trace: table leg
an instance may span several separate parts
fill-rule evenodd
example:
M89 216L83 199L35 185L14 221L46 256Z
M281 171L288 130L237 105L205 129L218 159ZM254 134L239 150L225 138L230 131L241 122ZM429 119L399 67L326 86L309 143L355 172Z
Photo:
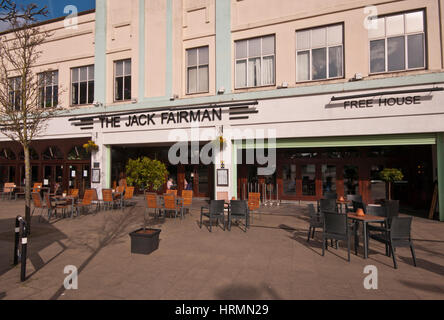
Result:
M368 257L368 251L367 234L367 224L364 220L363 225L363 229L364 245L364 259L367 259Z

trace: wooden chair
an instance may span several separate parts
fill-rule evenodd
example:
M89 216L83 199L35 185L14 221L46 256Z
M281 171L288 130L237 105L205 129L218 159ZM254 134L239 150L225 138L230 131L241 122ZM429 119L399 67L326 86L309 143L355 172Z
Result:
M181 218L183 218L183 208L177 204L176 196L172 193L168 194L165 194L164 197L164 206L165 216L167 211L174 211L175 213L175 218L177 217L178 211L181 215Z
M43 183L34 183L32 190L32 192L40 192L41 188L43 187Z
M10 201L13 193L15 188L15 184L13 183L5 183L4 186L3 191L1 193L3 199L5 199L7 195L9 199Z
M97 213L100 209L100 199L98 197L97 190L95 188L93 188L89 190L92 190L92 205L96 204L96 211Z
M112 189L102 189L102 201L106 210L106 208L110 208L112 209L114 207L115 201L112 194Z
M33 201L33 205L34 207L31 214L31 218L33 215L35 210L38 209L40 210L39 223L40 221L44 211L47 210L48 216L49 214L50 207L49 209L46 204L43 203L39 192L33 192L31 195Z
M177 196L177 190L168 190L167 189L166 194L174 194L176 198Z
M79 213L79 209L84 210L89 208L92 204L92 203L94 196L94 190L92 189L87 189L84 194L84 195L83 199L79 202L73 205L76 210L76 211L77 217Z
M159 204L158 197L156 193L145 193L145 203L146 205L144 215L144 219L146 223L146 215L148 212L148 218L149 216L149 211L152 209L154 209L154 217L155 215L155 218L158 211L160 216L162 210L162 206Z
M260 193L249 193L248 198L248 204L249 212L251 213L250 217L252 222L253 218L252 212L258 210L260 207Z
M133 199L135 187L131 186L132 187L127 187L122 201L123 201L122 205L123 209L126 205L135 205L135 202L131 202L132 198Z
M189 212L192 206L193 195L193 191L191 190L183 190L182 193L183 203L183 207L187 214Z
M74 198L78 198L79 196L79 189L69 189L68 191L68 195L74 197Z

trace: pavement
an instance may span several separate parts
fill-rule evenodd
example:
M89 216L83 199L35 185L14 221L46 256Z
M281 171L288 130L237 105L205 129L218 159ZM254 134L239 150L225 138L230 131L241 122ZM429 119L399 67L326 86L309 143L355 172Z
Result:
M207 223L199 228L200 208L206 202L195 200L191 211L183 218L149 219L149 226L161 229L159 249L148 255L132 254L129 233L144 225L144 202L139 198L136 205L122 210L111 210L85 214L72 218L60 218L39 222L38 213L32 219L32 234L28 239L27 280L20 283L20 265L13 266L13 246L15 217L24 212L24 200L4 200L0 202L0 299L118 300L122 299L149 300L232 300L365 299L444 299L444 223L414 217L412 229L418 265L414 268L409 248L398 248L398 270L393 269L392 258L385 256L384 246L371 240L369 258L364 260L362 246L357 255L351 254L351 262L347 261L346 247L341 242L338 250L331 247L323 257L321 253L321 232L317 232L314 240L307 242L308 214L306 203L282 204L278 207L264 208L254 215L251 227L245 233L242 226L233 225L231 232L215 226L210 234ZM70 273L64 273L67 266L74 266L78 273L77 289L65 290L64 280ZM378 289L365 289L366 266L375 266L377 274L372 283Z

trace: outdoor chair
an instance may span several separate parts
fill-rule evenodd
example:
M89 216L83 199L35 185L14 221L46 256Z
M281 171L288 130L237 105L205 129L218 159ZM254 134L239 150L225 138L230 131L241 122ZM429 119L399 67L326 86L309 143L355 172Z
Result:
M160 216L162 209L162 208L160 204L159 205L158 197L156 193L146 193L145 196L146 209L145 207L144 218L146 222L146 213L148 213L148 218L149 216L149 211L150 209L154 209L154 213L155 217L158 211Z
M133 200L133 199L135 187L131 186L132 187L127 187L124 195L122 201L122 207L125 208L125 206L133 206L137 203L134 201L130 201Z
M65 202L58 202L52 199L50 193L44 193L44 197L46 202L46 205L49 210L48 211L48 222L49 222L53 214L57 219L57 209L61 209L63 217L65 217L68 206Z
M383 243L390 249L386 252L388 256L392 256L393 261L395 270L397 268L397 263L395 253L395 249L398 247L410 247L411 252L414 266L417 267L415 253L412 239L411 238L411 231L412 217L392 217L391 227L377 234L370 234L370 238Z
M184 190L182 191L183 205L184 210L184 213L188 213L190 210L192 206L193 196L193 191L191 190Z
M34 183L33 187L32 188L32 192L40 192L42 187L43 187L43 183Z
M13 183L5 183L3 189L1 193L2 199L4 199L9 198L7 199L11 200L12 196L13 193L15 188L15 184Z
M244 226L245 226L244 232L246 232L249 227L249 217L248 202L244 200L231 200L230 205L228 217L228 230L231 231L231 225L233 220L244 220L245 222Z
M102 200L105 210L108 209L113 209L115 205L116 204L120 204L120 199L114 199L112 192L112 189L102 189Z
M316 211L313 204L308 204L309 215L310 219L310 224L308 233L307 242L309 242L310 238L314 238L315 234L316 228L320 228L323 229L323 218L320 212L316 212Z
M252 213L256 211L260 208L260 193L249 193L248 196L248 207L251 219L251 223L253 221L253 217Z
M46 210L49 218L50 211L49 213L50 209L46 204L44 204L41 198L40 193L36 192L33 192L31 195L33 201L33 205L34 207L32 211L31 216L33 216L35 210L38 209L40 210L39 223L40 221L44 211Z
M382 204L383 206L386 210L386 212L388 227L390 227L392 219L395 217L397 217L399 214L399 200L384 200Z
M333 192L325 192L324 195L324 199L332 199L336 200L338 198L337 193Z
M329 212L335 212L339 211L337 209L336 197L335 199L320 199L319 201L319 205L318 212L326 211Z
M177 203L177 199L174 193L166 194L164 196L164 213L166 217L166 212L175 212L175 217L176 219L178 212L181 216L181 219L183 219L183 208Z
M87 189L84 194L84 196L82 200L77 203L74 204L74 208L76 209L76 214L78 217L79 211L83 210L82 211L88 210L92 205L92 203L94 196L94 190L92 189Z
M219 225L219 220L222 220L223 224L223 229L225 232L225 224L224 205L224 201L222 200L211 200L210 202L210 206L208 207L201 207L200 224L200 228L202 228L202 220L203 216L208 217L209 219L210 226L209 227L209 231L212 232L212 223L215 219L217 221L217 225Z
M352 227L348 223L347 215L343 214L339 214L335 212L327 212L321 211L321 215L323 216L324 224L323 236L322 247L322 256L324 256L326 248L328 250L327 239L336 240L336 250L338 247L338 241L346 241L347 243L348 260L350 263L350 247L351 237L353 233Z
M177 192L179 191L175 190L170 190L170 189L166 191L166 194L174 194L177 198Z
M362 196L360 195L353 195L349 194L345 196L348 201L353 201L362 203ZM353 211L349 204L347 204L345 205L346 211L346 213Z
M79 196L79 189L69 189L68 191L68 195L74 197L74 198L78 198Z

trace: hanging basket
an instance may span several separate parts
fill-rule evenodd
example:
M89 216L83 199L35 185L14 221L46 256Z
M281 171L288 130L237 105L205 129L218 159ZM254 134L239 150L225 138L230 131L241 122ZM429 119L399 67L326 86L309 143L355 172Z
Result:
M88 153L95 152L99 150L98 144L97 146L94 141L90 140L89 139L88 143L84 144L83 147Z

